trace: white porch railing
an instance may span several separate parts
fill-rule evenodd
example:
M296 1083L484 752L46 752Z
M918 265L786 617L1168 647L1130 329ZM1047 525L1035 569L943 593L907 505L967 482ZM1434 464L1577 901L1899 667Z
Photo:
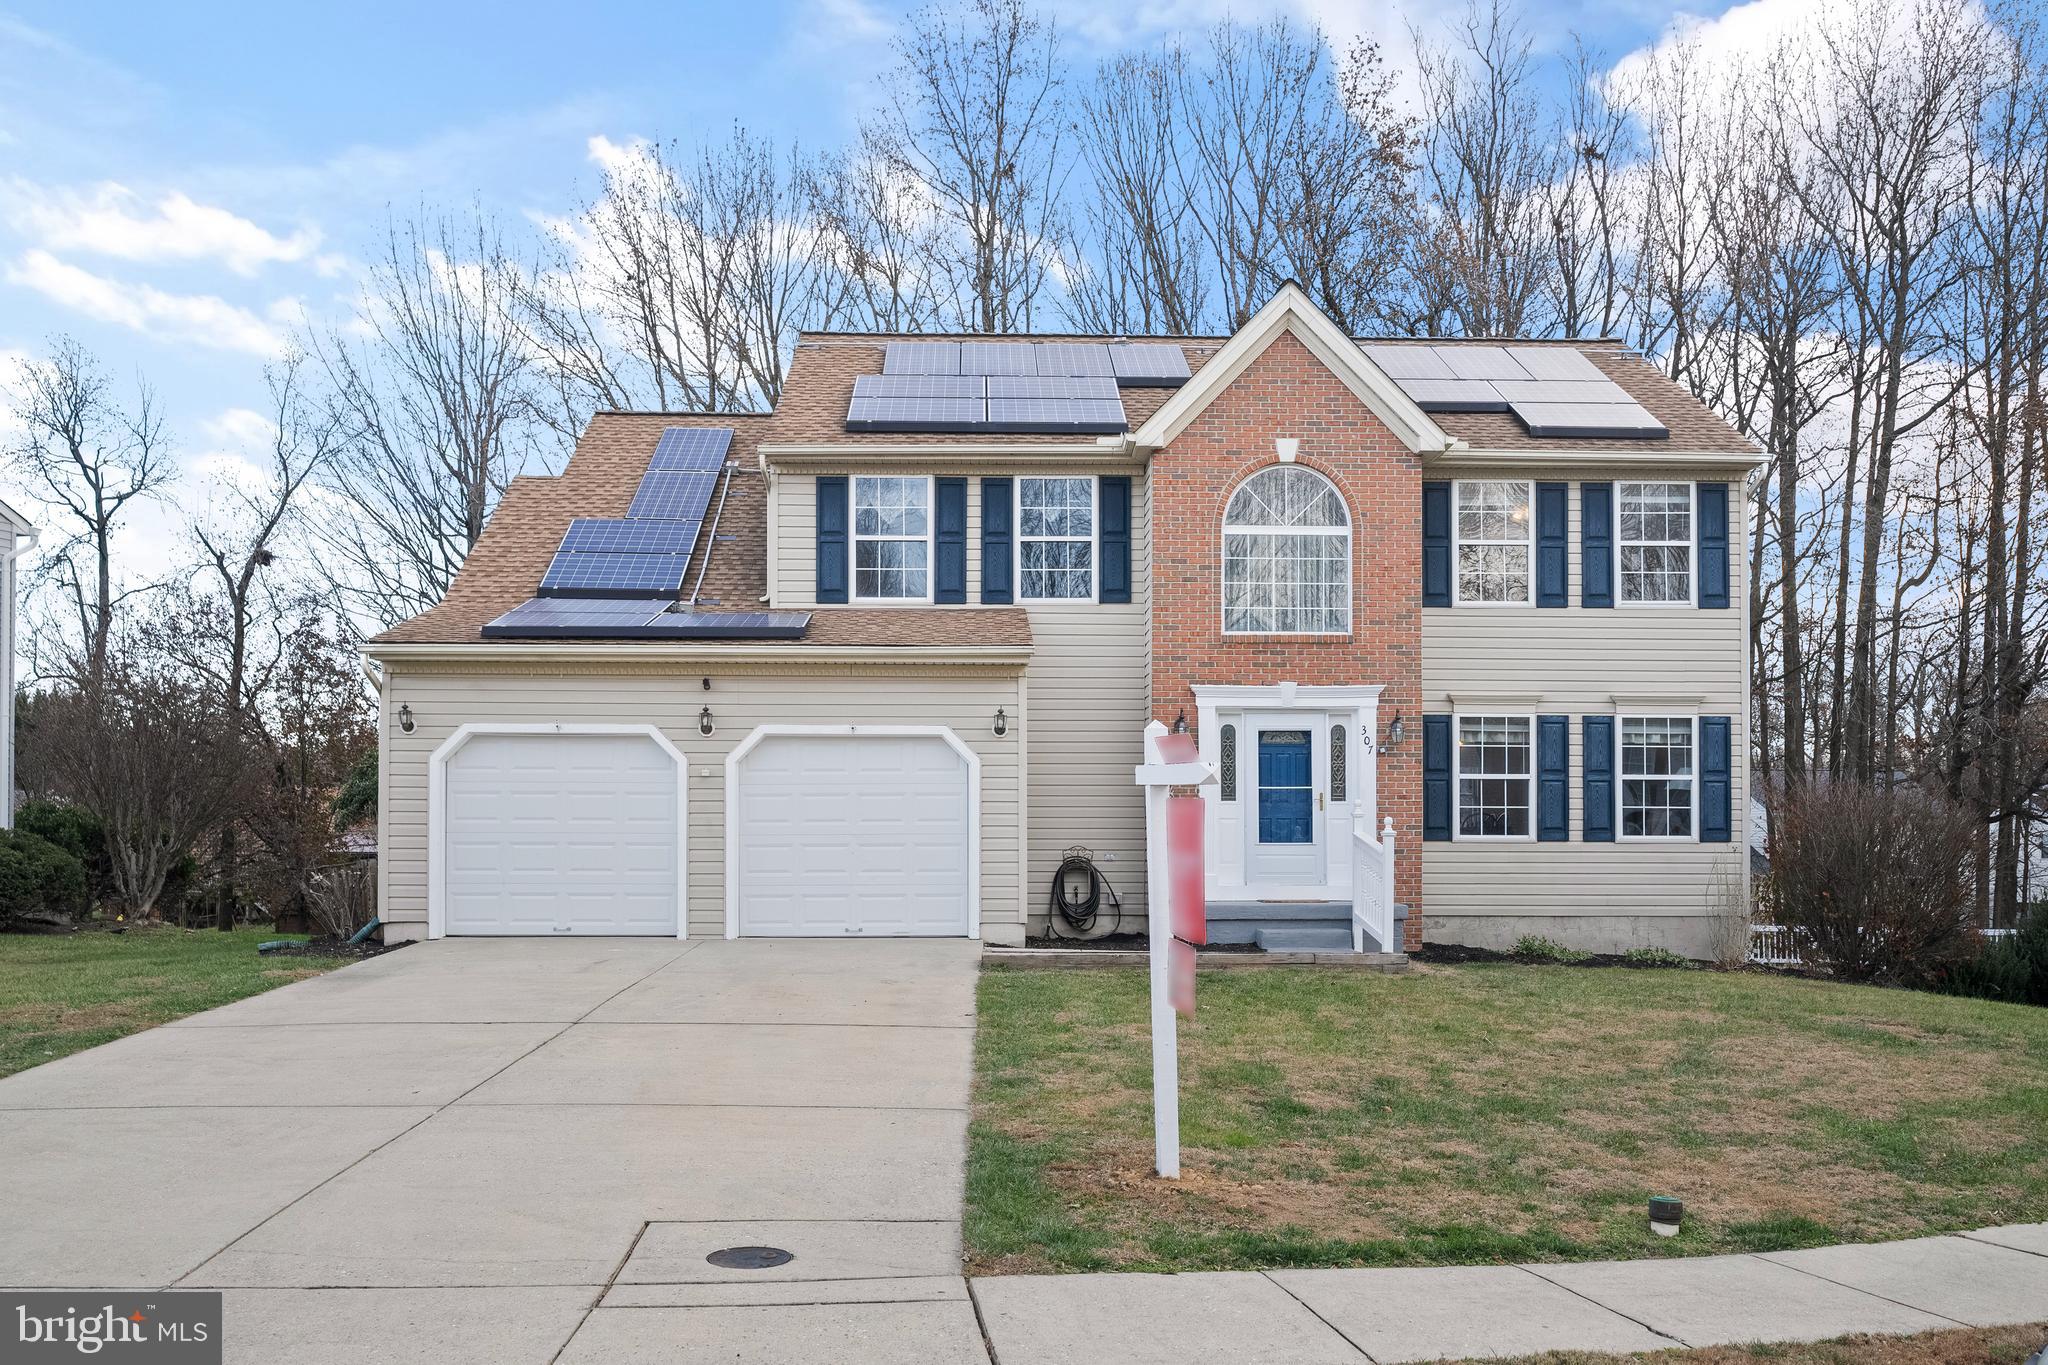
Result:
M1803 945L1807 936L1802 931L1791 926L1752 923L1750 931L1749 963L1770 966L1804 966ZM1998 940L2015 932L2010 928L1987 928L1979 931L1986 940Z
M1395 839L1392 818L1386 819L1379 837L1375 839L1369 818L1361 812L1355 819L1352 834L1352 951L1364 952L1364 936L1370 932L1383 952L1399 952L1403 950L1395 935Z

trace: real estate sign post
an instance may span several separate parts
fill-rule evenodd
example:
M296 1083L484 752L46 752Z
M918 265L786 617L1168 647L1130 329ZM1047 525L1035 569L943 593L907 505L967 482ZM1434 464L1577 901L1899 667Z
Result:
M1156 1173L1163 1178L1179 1178L1179 1136L1177 1012L1193 1013L1194 943L1204 941L1201 798L1171 796L1172 787L1197 787L1215 779L1214 767L1200 760L1194 737L1170 732L1155 719L1144 728L1145 763L1136 769L1135 781L1146 789L1147 891Z

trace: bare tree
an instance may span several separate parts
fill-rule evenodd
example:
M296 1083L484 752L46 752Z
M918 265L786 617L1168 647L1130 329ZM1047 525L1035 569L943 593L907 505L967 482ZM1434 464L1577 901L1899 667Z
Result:
M135 503L158 498L176 476L152 391L141 385L132 408L117 405L110 381L93 357L74 339L58 337L46 357L18 362L6 395L21 434L6 452L9 469L61 517L60 536L42 556L35 586L58 596L68 620L40 662L38 671L79 681L101 680L122 603L152 585L124 586L117 579L114 550L115 536Z
M870 143L895 173L913 185L945 228L928 260L947 314L961 326L984 334L1028 331L1056 260L1061 232L1061 205L1070 162L1060 154L1062 77L1056 28L1023 0L974 0L970 7L929 7L914 15L899 42L886 105L868 131Z
M817 243L819 279L814 325L845 330L913 332L937 325L942 305L941 285L930 264L940 252L945 229L917 191L892 171L892 160L871 130L853 148L830 153L811 162L804 174L805 203Z
M378 626L390 626L432 606L443 596L511 478L554 447L540 375L511 309L520 281L497 227L480 213L465 218L431 217L389 224L352 325L308 337L329 385L335 448L316 478L330 504L326 514L310 522L323 575L342 609Z

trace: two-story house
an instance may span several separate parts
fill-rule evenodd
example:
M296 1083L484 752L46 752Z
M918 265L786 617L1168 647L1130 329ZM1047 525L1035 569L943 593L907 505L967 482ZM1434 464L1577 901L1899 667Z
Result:
M380 912L390 939L453 934L963 935L1010 943L1043 930L1061 863L1080 850L1121 897L1123 928L1143 927L1145 827L1134 771L1148 718L1194 732L1221 779L1206 789L1208 896L1224 933L1302 943L1349 916L1353 828L1395 828L1399 939L1504 945L1531 931L1596 949L1660 946L1702 955L1747 903L1746 860L1732 814L1747 803L1742 484L1761 454L1639 356L1612 342L1355 341L1288 285L1233 337L1161 338L802 335L772 414L597 413L561 476L516 480L443 603L368 644L381 686Z

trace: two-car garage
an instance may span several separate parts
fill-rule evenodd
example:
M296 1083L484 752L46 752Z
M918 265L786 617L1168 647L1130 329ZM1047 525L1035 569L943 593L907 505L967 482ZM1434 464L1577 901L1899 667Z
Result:
M466 725L436 748L430 775L429 935L679 935L688 926L690 906L722 903L727 936L961 936L978 932L980 760L949 728L929 726L761 726L717 755L686 754L653 725ZM723 887L690 885L691 804L722 804L724 842Z

